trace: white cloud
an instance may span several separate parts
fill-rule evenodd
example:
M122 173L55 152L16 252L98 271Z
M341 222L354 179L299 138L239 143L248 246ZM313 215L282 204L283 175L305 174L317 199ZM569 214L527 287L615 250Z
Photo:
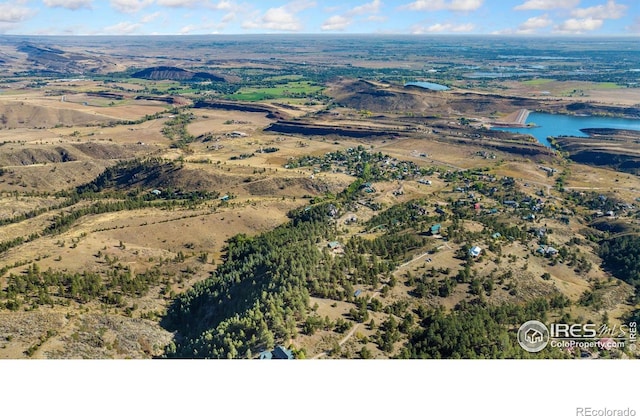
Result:
M377 22L384 22L388 20L388 18L387 16L375 15L371 15L365 19L366 21Z
M316 1L297 0L279 7L269 9L261 16L244 22L242 26L245 29L265 29L275 31L284 31L295 32L300 31L304 28L296 14L311 7L316 7Z
M538 30L551 26L553 22L546 14L540 16L532 17L528 19L519 26L516 33L523 34L529 34L534 33Z
M471 23L462 24L442 23L437 23L427 27L421 26L416 26L412 27L411 32L413 34L438 33L466 33L471 32L475 29L475 25Z
M228 11L237 10L241 7L233 2L224 0L213 3L206 0L156 0L157 4L161 6L167 7L178 8L184 8L205 7L210 9L219 10L224 10Z
M434 11L438 10L459 11L471 11L476 10L481 7L485 0L452 0L448 1L442 0L418 0L400 7L401 9L405 9L417 11Z
M627 8L627 5L618 4L613 0L608 0L607 3L585 8L580 8L570 11L573 18L566 20L562 23L554 28L554 32L562 34L580 34L597 30L603 26L605 19L618 19L623 17Z
M583 19L590 17L596 19L618 19L624 16L627 6L620 4L616 4L614 0L609 0L607 4L584 8L575 9L570 13L574 17Z
M210 5L211 8L219 10L223 10L232 11L238 9L239 6L238 6L234 3L230 1L221 0L216 4Z
M307 9L311 8L316 7L316 3L315 1L305 0L297 0L292 2L291 2L284 6L285 8L289 10L293 13L298 13Z
M224 24L213 22L207 22L202 24L192 24L184 26L178 31L179 34L184 35L195 33L213 34L220 33L220 30L224 28Z
M572 8L576 6L580 3L580 0L529 0L524 3L515 7L514 10L542 10L563 9L567 9Z
M262 17L252 21L248 21L243 24L243 28L250 29L255 29L259 28L278 31L298 31L302 29L302 25L298 20L294 14L282 7L268 9Z
M71 10L76 10L84 8L88 9L92 9L92 0L44 0L43 2L45 6L53 8L55 7L64 8Z
M190 33L197 29L199 27L195 25L186 25L188 26L184 26L179 30L179 34L185 35Z
M7 23L0 21L0 34L4 34L8 33L18 27L18 25L14 23Z
M323 11L327 13L332 13L336 12L342 8L339 6L326 6L328 7L323 7Z
M603 24L603 19L596 19L589 17L584 19L569 19L565 21L561 24L556 27L555 30L557 33L570 34L581 34L587 32L596 30L600 28Z
M372 14L378 13L383 3L379 0L374 0L374 1L352 8L347 14L351 15Z
M146 7L152 5L154 0L111 0L110 5L116 10L122 13L135 13Z
M155 13L148 14L142 17L140 20L141 23L148 23L155 20L160 17L161 17L162 14L159 12L153 12Z
M25 7L14 5L7 3L0 3L0 23L14 23L26 20L36 14L36 10Z
M376 15L380 10L382 3L380 0L374 0L374 1L357 6L352 8L343 14L339 15L334 15L330 17L322 24L321 29L324 31L344 30L353 23L353 18L357 16L370 14L365 20L370 21L380 21L381 16Z
M221 22L226 23L230 22L236 18L236 13L234 12L229 12L222 17Z
M103 32L106 34L113 35L126 35L134 33L138 31L142 26L140 23L136 23L125 21L127 22L121 22L115 25L103 28Z
M340 31L344 30L352 23L352 19L345 16L339 15L334 15L327 19L321 26L321 30L326 31Z
M161 6L167 7L178 8L188 8L197 6L201 4L201 0L157 0L157 4Z

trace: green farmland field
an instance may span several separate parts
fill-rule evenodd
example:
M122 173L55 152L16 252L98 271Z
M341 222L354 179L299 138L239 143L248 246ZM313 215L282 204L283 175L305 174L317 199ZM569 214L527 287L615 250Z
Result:
M309 81L296 81L270 87L245 87L233 94L228 95L227 98L245 101L257 101L269 99L288 98L298 98L310 96L318 93L324 88Z

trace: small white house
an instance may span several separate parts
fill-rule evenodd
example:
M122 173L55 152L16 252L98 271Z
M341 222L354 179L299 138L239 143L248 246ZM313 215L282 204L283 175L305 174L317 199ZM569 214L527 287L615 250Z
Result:
M474 257L478 257L481 254L482 250L481 248L477 246L473 246L469 251L470 255Z

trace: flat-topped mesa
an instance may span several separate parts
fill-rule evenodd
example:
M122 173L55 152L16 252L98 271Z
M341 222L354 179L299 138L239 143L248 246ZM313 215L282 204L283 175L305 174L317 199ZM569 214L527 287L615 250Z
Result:
M135 78L154 80L172 80L183 81L188 80L192 81L199 80L205 80L217 82L226 82L226 78L207 72L195 72L176 67L164 66L159 66L157 67L150 67L134 73L131 76Z

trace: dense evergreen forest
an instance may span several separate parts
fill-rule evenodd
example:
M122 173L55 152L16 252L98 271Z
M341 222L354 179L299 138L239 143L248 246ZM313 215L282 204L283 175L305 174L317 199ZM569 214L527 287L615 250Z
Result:
M168 328L180 331L179 341L168 348L167 356L172 357L196 357L227 358L248 357L264 348L272 348L276 340L281 341L294 336L298 322L307 316L310 287L309 282L314 279L313 273L322 259L322 254L315 245L317 241L330 236L326 204L292 214L292 221L288 224L254 238L238 235L229 241L224 264L219 267L212 276L178 297L167 313L165 323Z
M636 235L626 235L604 241L600 246L599 253L603 260L604 265L613 275L622 280L633 285L636 289L637 294L640 290L640 236Z
M430 358L434 359L447 358L459 359L464 358L558 358L563 355L558 349L546 349L536 354L530 354L519 347L515 339L515 333L511 329L530 319L544 320L547 312L551 309L549 303L542 298L523 305L507 304L499 306L490 306L485 304L463 302L454 310L448 314L440 308L434 309L419 308L418 312L420 319L420 328L411 334L407 347L400 352L399 358Z

